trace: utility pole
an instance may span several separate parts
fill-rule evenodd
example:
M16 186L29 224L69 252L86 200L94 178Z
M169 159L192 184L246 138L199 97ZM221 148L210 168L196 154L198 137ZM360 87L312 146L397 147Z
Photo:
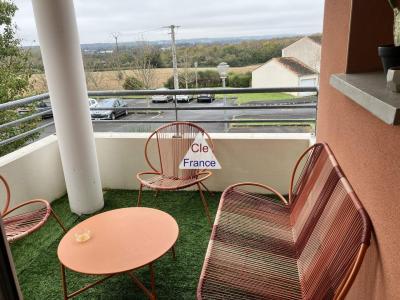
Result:
M198 62L196 61L194 62L195 72L195 86L197 90L198 87L198 69L197 71L198 66Z
M116 59L116 63L118 71L118 75L117 79L120 80L124 79L123 78L123 75L121 71L120 61L119 54L119 46L118 41L120 34L119 32L115 32L111 34L115 41L116 49L116 53L115 55Z
M120 33L116 32L115 32L111 34L115 41L116 47L116 51L118 56L119 50L118 39L120 35Z
M174 85L174 89L179 89L178 69L177 62L176 49L175 30L175 29L180 27L181 26L172 25L164 27L164 28L168 28L172 31L170 31L171 37L171 45L172 57L173 69Z

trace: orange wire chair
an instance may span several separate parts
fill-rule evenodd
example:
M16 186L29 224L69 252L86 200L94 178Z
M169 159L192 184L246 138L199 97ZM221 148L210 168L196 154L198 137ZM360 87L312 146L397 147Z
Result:
M4 208L0 213L0 217L2 218L5 227L6 237L9 242L15 241L37 230L42 226L43 226L48 219L51 214L65 233L66 229L61 222L59 218L52 209L48 201L41 199L36 199L25 202L9 210L9 208L11 197L11 190L5 178L0 175L0 180L4 186L6 193L6 199ZM20 209L30 207L30 208L18 212Z
M240 183L228 187L222 195L199 283L197 293L197 299L344 299L358 272L369 244L372 230L370 219L342 171L328 146L322 143L314 145L302 154L295 166L291 180L289 195L289 201L271 187L255 183ZM296 172L300 166L302 172Z
M199 191L206 215L210 226L212 225L211 219L207 203L202 188L203 187L209 192L203 181L212 175L212 172L207 170L183 169L179 169L179 165L185 155L191 146L196 136L200 133L207 139L207 142L212 149L214 148L212 141L208 133L203 129L195 124L188 122L174 122L166 125L162 126L152 133L148 139L145 146L145 158L152 171L141 172L137 174L137 178L140 184L137 206L141 205L142 190L144 186L158 191L167 190L177 190L182 189L196 185ZM155 144L156 152L159 162L158 168L149 160L149 149L152 142Z

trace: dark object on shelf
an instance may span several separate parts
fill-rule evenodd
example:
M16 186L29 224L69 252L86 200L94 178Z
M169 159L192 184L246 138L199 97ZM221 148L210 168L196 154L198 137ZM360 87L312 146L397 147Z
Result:
M378 47L378 53L381 59L384 70L384 73L387 74L388 69L392 67L396 67L400 66L400 46L395 47L392 43L391 45L383 45Z

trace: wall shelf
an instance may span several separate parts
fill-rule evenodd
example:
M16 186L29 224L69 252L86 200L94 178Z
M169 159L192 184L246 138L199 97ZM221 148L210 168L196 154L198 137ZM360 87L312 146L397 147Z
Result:
M394 93L390 90L386 88L386 78L382 72L375 73L343 74L333 74L330 78L330 84L343 94L370 112L381 120L390 125L400 125L400 93Z

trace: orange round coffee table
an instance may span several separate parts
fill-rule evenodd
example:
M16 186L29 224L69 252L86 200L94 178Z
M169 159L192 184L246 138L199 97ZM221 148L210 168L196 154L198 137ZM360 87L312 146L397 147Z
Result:
M156 299L153 262L170 250L174 253L174 246L178 237L179 229L175 219L165 212L156 209L141 207L135 207L112 210L96 215L80 223L68 231L61 241L58 247L58 256L61 266L62 280L64 299L71 298L115 275L122 273L128 274L136 285L137 285L152 299ZM68 294L65 272L65 268L80 273L91 275L106 275L103 278L75 292ZM133 270L149 265L151 281L151 290L147 289L133 274ZM83 233L89 233L90 238L84 242L78 242L76 237Z

